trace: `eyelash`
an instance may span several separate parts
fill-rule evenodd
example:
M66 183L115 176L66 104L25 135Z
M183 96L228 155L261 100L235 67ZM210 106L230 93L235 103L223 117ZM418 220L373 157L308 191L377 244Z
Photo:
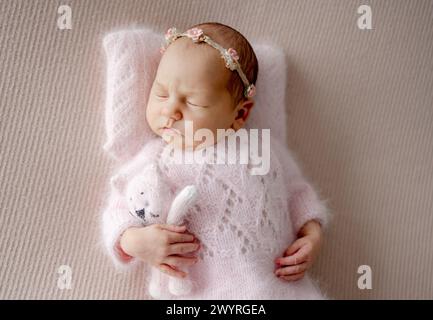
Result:
M187 104L191 105L195 107L199 107L202 108L204 107L199 105L193 104L192 103L187 101Z
M205 108L205 106L203 106L197 105L187 101L187 105L188 104L194 107ZM162 98L163 99L168 98L168 96L161 95L157 95L158 98Z

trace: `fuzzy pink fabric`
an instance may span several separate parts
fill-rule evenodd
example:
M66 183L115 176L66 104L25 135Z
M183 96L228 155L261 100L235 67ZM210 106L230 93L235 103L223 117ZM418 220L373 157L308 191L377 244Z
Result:
M176 164L164 151L165 142L151 132L144 119L147 98L157 67L160 55L158 49L163 37L145 29L115 32L106 36L103 43L107 54L107 89L106 112L107 141L104 148L119 164L113 177L123 176L127 182L135 177L151 159L160 167L171 184L171 188L177 192L187 185L196 185L199 191L198 203L190 210L186 221L188 229L201 240L200 261L188 270L195 285L193 292L181 299L324 299L323 295L308 275L296 282L288 282L277 278L274 274L274 261L295 240L298 230L309 220L316 219L325 227L328 222L328 209L308 180L303 175L293 153L286 148L285 108L286 65L283 52L268 45L253 44L260 65L256 103L248 123L248 128L271 128L271 166L268 175L251 175L249 165ZM113 184L102 217L102 235L106 251L120 271L136 268L146 273L146 266L133 259L126 259L118 247L119 236L129 227L142 225L128 213L128 198L132 195L123 193L123 189ZM179 299L173 295L170 299Z

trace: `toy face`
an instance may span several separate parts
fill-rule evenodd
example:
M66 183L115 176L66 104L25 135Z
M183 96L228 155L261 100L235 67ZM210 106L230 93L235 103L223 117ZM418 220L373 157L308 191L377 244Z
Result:
M130 209L131 213L136 215L139 218L143 220L143 222L149 222L153 218L157 218L161 215L160 214L152 212L149 203L150 202L145 199L144 191L141 191L140 194L142 199L139 198L141 197L136 197L135 201L134 202L134 198L130 197L131 204ZM132 209L133 212L131 212Z
M154 215L149 209L149 204L147 200L144 203L143 208L139 209L134 208L135 214L141 219L145 221L146 221L146 209L148 211L147 213L151 215L151 217L159 217L159 213L158 215ZM140 192L141 195L144 195L144 192ZM131 199L132 201L132 198Z
M145 184L139 179L134 179L129 185L127 190L128 204L130 214L134 215L140 219L145 223L151 223L155 218L159 218L161 214L161 209L154 202L151 207L151 197L154 196L149 188L146 188Z
M165 196L168 195L167 190L169 186L164 186L162 182L148 174L146 175L140 175L134 178L129 182L126 190L126 194L128 202L129 213L138 218L147 224L159 223L165 220L168 213L167 203L169 202Z

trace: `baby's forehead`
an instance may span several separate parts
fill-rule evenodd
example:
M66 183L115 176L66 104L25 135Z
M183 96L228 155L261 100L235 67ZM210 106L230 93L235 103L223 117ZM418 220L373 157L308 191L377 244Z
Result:
M204 66L208 66L216 69L212 71L218 71L222 72L225 71L224 66L224 62L219 51L209 45L205 43L195 43L189 38L184 37L179 39L178 39L170 45L166 53L171 59L175 59L179 61L192 61L195 65L203 67Z
M162 69L161 76L166 77L170 77L178 73L180 75L184 75L188 74L192 77L199 78L203 81L210 82L219 87L226 84L230 75L230 71L225 66L224 61L217 50L204 43L197 44L186 38L180 38L171 44L167 49L161 61L160 68Z

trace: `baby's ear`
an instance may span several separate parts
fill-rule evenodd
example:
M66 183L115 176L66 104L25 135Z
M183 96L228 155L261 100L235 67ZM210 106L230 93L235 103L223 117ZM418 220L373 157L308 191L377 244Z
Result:
M251 109L254 105L254 101L250 98L248 98L248 99L239 103L236 108L236 116L234 121L231 127L236 131L244 126L246 121L248 118L250 114Z

